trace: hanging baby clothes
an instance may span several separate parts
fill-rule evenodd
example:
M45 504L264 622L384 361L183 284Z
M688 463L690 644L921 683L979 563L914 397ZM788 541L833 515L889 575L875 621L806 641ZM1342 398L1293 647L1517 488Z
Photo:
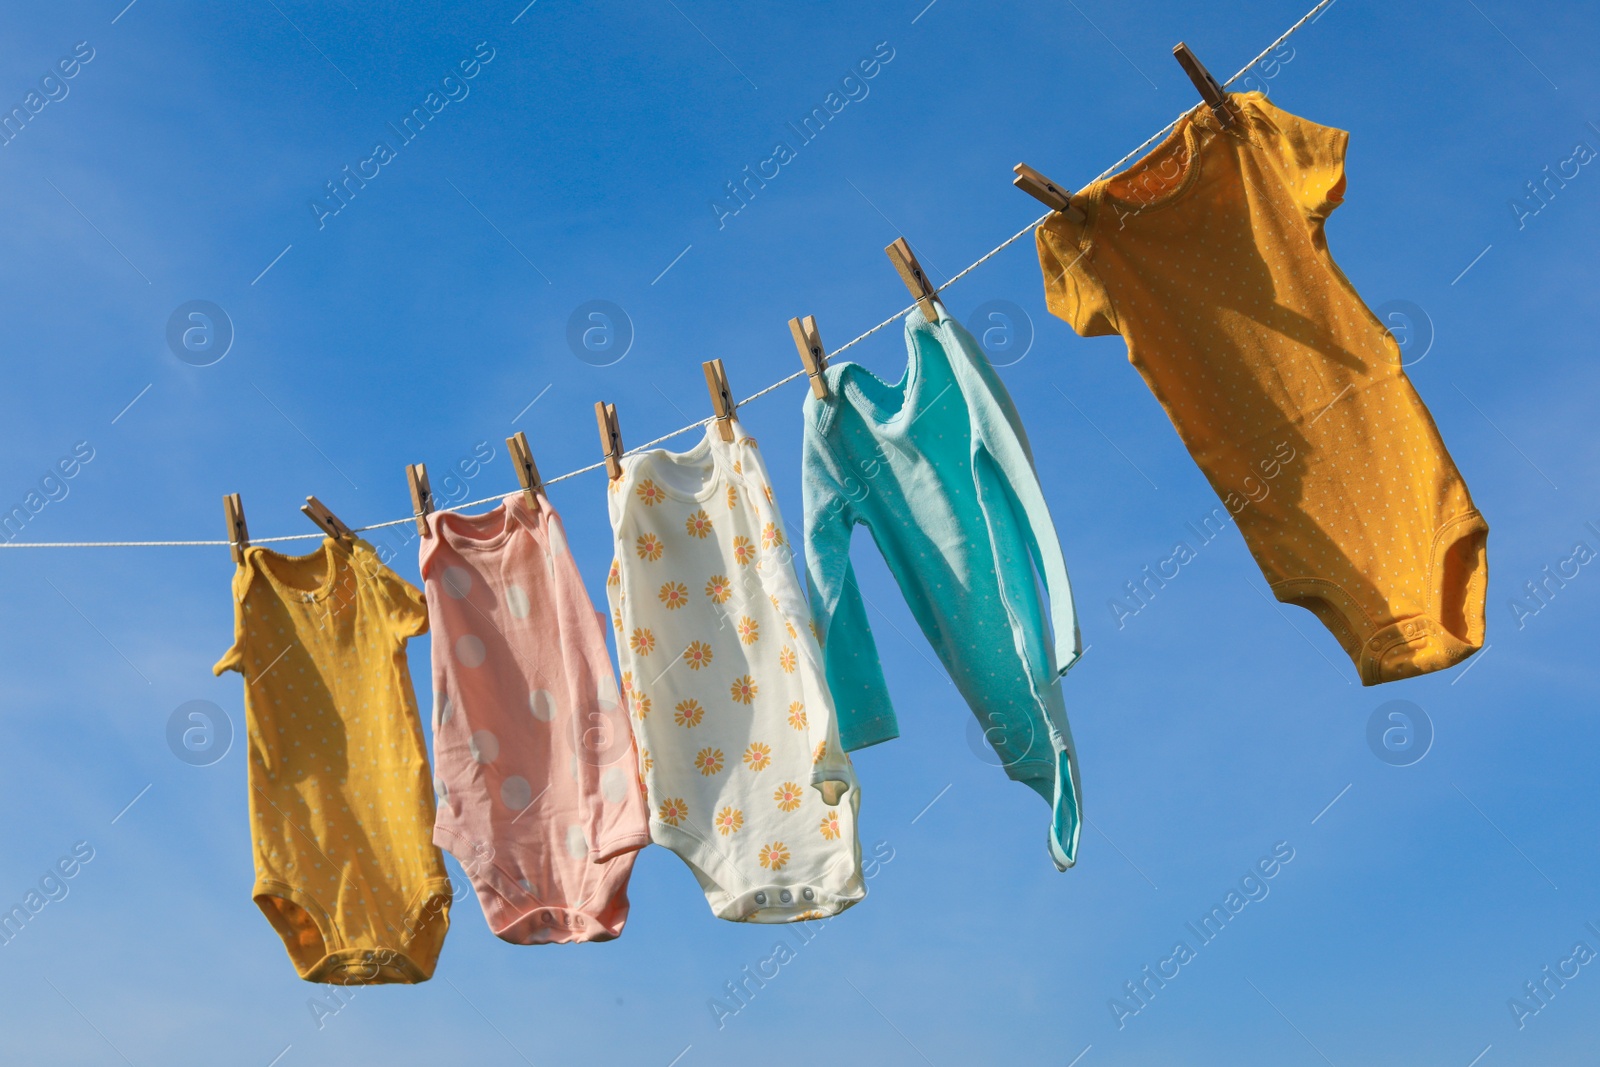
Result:
M630 908L626 891L636 851L650 841L632 741L605 641L604 620L588 597L565 538L562 521L541 491L532 510L518 491L487 514L472 516L436 511L427 516L428 535L421 539L420 562L433 628L435 787L440 800L433 841L456 856L471 879L492 932L506 941L522 944L610 940L620 934Z
M853 769L839 742L834 713L780 514L756 443L736 424L736 441L726 444L714 428L688 453L649 451L624 459L622 477L610 484L610 511L617 555L607 582L625 694L633 714L655 841L674 850L694 872L716 916L734 921L784 922L836 914L865 896L856 823L859 801Z
M1344 199L1346 133L1284 113L1258 92L1229 96L1238 119L1223 131L1208 108L1190 114L1144 159L1073 197L1085 219L1054 215L1036 231L1048 305L1082 336L1121 333L1131 361L1164 408L1195 461L1225 503L1278 599L1306 607L1336 636L1367 686L1446 668L1473 654L1483 641L1487 529L1427 410L1405 374L1397 342L1365 304L1331 257L1324 232L1327 217Z
M853 362L827 368L828 400L805 400L804 477L806 557L812 602L845 747L850 751L899 736L899 729L849 556L853 527L867 525L926 637L972 710L1010 777L1033 788L1053 809L1047 846L1059 870L1075 863L1080 817L1077 763L1058 680L1080 655L1081 643L1066 569L1019 417L1002 383L968 332L941 307L936 324L914 309L905 320L908 366L900 383L889 386ZM1036 574L1043 579L1049 609L1041 599Z
M256 876L253 899L279 933L301 979L336 984L414 983L430 979L448 926L451 891L440 853L428 839L434 816L424 741L405 654L406 640L427 632L428 620L421 594L383 565L367 542L329 539L307 556L287 556L253 545L234 575L235 641L213 671L237 670L245 680L250 820Z

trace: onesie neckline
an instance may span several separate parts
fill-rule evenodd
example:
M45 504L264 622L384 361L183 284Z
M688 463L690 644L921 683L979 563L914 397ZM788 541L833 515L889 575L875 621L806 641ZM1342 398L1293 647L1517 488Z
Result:
M434 533L455 552L463 554L499 550L520 529L538 542L538 519L530 514L520 498L521 490L504 496L498 505L490 510L476 515L468 515L457 512L435 512L432 518ZM460 527L482 527L497 519L501 528L486 537L465 536Z
M1104 178L1093 181L1081 193L1088 205L1087 219L1083 225L1084 237L1091 237L1096 230L1103 209L1125 207L1133 214L1161 210L1178 202L1194 187L1202 169L1199 132L1203 122L1193 110L1180 118L1172 131L1158 144L1125 168ZM1164 153L1170 151L1181 141L1189 160L1181 182L1158 198L1144 203L1119 197L1110 192L1111 183L1125 180L1141 172Z
M648 470L659 472L659 464L669 464L676 468L688 468L703 472L703 487L695 492L687 492L663 476L654 482L657 488L668 496L678 500L698 503L711 499L720 488L722 479L729 479L743 485L743 479L738 477L726 455L727 444L722 442L714 425L708 424L703 438L693 447L683 452L674 453L664 449L653 449L640 454L634 465L635 471Z
M841 364L833 384L840 394L849 398L851 408L873 429L886 431L895 427L908 416L914 391L920 383L923 373L921 353L914 334L921 329L938 334L950 312L938 301L939 319L932 322L926 320L918 309L908 312L905 321L904 332L907 354L906 366L899 380L892 383L885 381L860 363ZM891 409L869 395L869 391L894 400L896 405Z
M247 558L254 564L254 569L263 576L273 588L285 595L285 599L303 602L316 602L327 598L336 584L339 558L347 552L341 543L332 538L324 537L320 546L311 552L300 555L290 555L260 546L253 545L246 549ZM312 589L295 585L272 571L267 561L273 561L290 566L314 563L320 557L324 562L324 572L318 585Z

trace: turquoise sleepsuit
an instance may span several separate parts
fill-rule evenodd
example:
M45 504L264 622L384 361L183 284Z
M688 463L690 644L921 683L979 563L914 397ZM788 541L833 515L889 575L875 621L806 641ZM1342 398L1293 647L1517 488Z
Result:
M850 538L856 524L867 525L923 632L976 716L1011 778L1029 785L1053 807L1048 849L1059 870L1074 863L1080 827L1078 770L1058 680L1081 653L1081 641L1060 546L1039 485L1027 439L1008 393L970 334L941 307L937 324L913 309L905 321L908 367L900 383L888 385L857 364L841 363L827 368L828 399L806 398L803 463L806 559L812 606L846 751L898 737L898 725L849 557Z

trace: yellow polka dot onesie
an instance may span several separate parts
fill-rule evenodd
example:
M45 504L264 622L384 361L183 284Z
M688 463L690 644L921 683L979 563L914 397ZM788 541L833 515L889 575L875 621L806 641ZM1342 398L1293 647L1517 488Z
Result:
M238 670L245 680L250 818L256 875L253 898L282 938L300 978L335 984L414 983L430 979L447 929L451 892L440 853L431 840L435 812L421 726L405 655L406 639L425 633L429 624L421 593L385 567L367 542L325 539L318 552L292 557L250 546L234 576L235 642L213 670Z
M1225 130L1205 107L1185 117L1162 143L1126 170L1075 195L1083 222L1056 213L1036 231L1048 305L1081 335L1122 334L1131 360L1163 407L1195 460L1225 503L1278 599L1308 608L1336 636L1367 685L1449 668L1483 645L1487 529L1427 410L1408 379L1395 340L1362 300L1329 253L1324 230L1327 217L1344 199L1346 133L1290 115L1256 92L1229 96L1238 118Z

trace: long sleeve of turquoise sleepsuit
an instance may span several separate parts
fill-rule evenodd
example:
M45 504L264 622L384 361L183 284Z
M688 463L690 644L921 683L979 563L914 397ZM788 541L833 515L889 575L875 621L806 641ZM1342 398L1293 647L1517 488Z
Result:
M943 310L936 324L913 312L906 321L907 371L901 382L890 386L853 363L828 368L829 399L806 401L803 464L807 567L813 610L845 748L851 750L894 738L900 731L848 553L855 525L867 525L921 628L1012 778L1027 784L1053 805L1050 854L1061 869L1074 861L1079 827L1077 768L1058 680L1082 650L1067 572L1015 407L971 335Z
M849 752L900 736L870 624L848 552L854 527L862 520L853 512L852 499L864 493L864 480L848 473L848 459L830 455L827 461L811 459L813 443L808 417L803 472L807 577L818 640L824 643L825 673L839 713L841 744ZM873 474L878 463L875 459L865 464ZM814 444L826 451L827 440L819 439ZM827 642L830 634L838 637L829 648Z

